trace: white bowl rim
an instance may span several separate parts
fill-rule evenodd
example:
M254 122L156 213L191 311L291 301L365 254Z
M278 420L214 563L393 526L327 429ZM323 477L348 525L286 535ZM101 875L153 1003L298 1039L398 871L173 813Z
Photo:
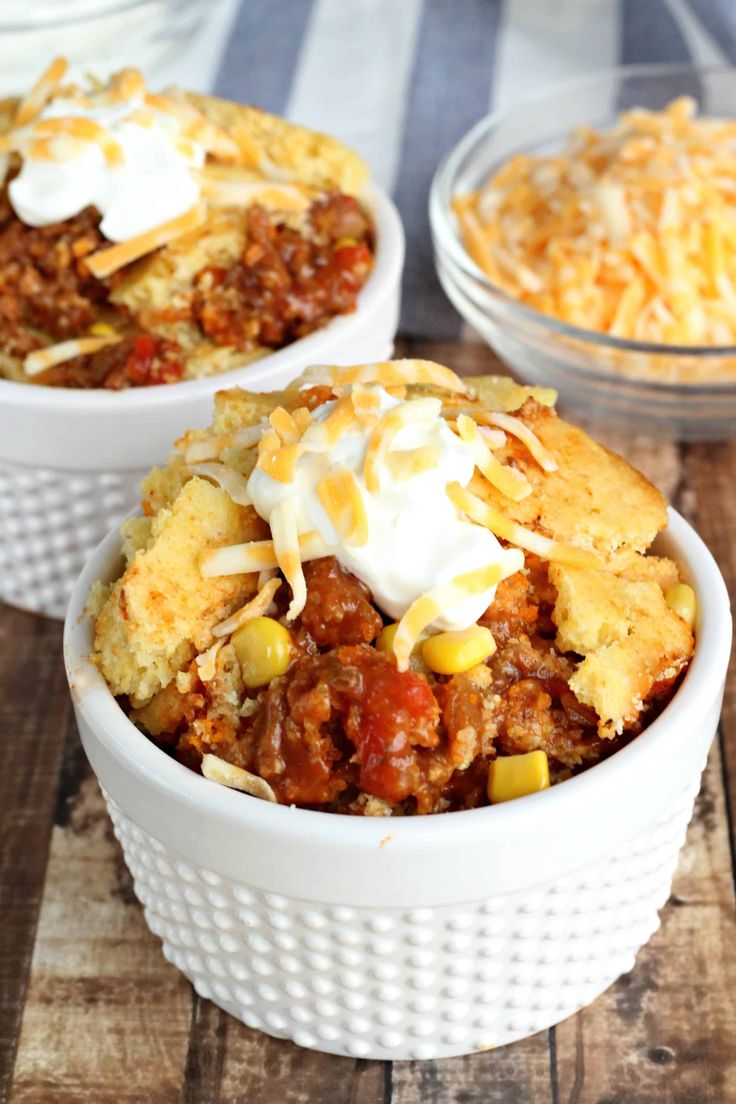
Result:
M736 66L724 65L699 66L686 63L646 63L615 66L590 74L552 83L506 106L486 114L473 125L441 160L432 179L428 202L430 223L435 236L462 270L472 277L520 318L562 336L625 352L696 358L719 358L736 355L736 345L713 346L664 344L620 338L594 330L570 324L522 303L493 283L467 252L452 225L451 217L439 193L449 187L459 163L482 136L509 118L516 111L549 101L550 97L583 89L614 78L672 76L706 77L710 75L730 75L736 80ZM678 381L675 385L663 381L632 379L643 386L671 390L673 386L687 390L700 388L710 393L733 393L733 383ZM596 378L620 381L620 377L610 373L596 372Z
M126 389L120 391L98 388L88 390L40 386L0 377L0 404L12 404L15 408L28 407L44 412L63 414L65 410L70 409L100 416L111 415L119 411L127 412L201 398L219 390L248 385L249 373L252 381L255 369L261 374L271 368L275 371L286 361L296 358L305 365L315 363L314 357L336 324L347 328L375 309L391 283L396 267L403 263L404 237L403 226L396 207L389 195L375 181L370 181L359 198L367 202L376 230L375 262L368 279L358 295L358 305L354 312L334 317L327 325L296 341L245 365L210 376L168 384Z
M358 849L375 847L376 836L390 826L391 837L405 850L422 849L451 830L458 842L481 834L489 840L496 831L500 840L513 838L516 831L539 832L542 840L561 802L566 802L566 815L572 815L571 803L578 804L582 821L598 803L610 800L612 789L625 796L627 780L640 772L654 778L667 750L669 733L695 731L704 711L721 693L731 649L731 620L727 588L714 559L696 531L671 507L665 540L695 587L698 598L697 644L691 664L679 689L661 714L630 744L590 769L551 789L502 805L416 817L352 817L268 803L219 786L167 755L130 722L89 658L90 622L82 613L91 584L119 563L119 533L113 529L93 553L76 583L63 629L65 666L75 704L107 751L148 790L168 795L201 818L209 812L230 823L234 831L257 829L277 832L281 838L304 838L333 845L337 838Z

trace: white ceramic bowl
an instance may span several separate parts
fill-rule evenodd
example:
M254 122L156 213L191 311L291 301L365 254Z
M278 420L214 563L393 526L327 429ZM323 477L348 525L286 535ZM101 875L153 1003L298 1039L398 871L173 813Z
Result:
M365 200L376 225L377 244L374 268L359 297L355 313L337 317L328 326L248 366L205 379L118 392L64 390L0 380L0 578L0 600L57 618L63 618L72 586L87 555L110 529L136 504L138 483L152 466L166 461L172 442L187 428L207 425L211 420L213 394L224 387L243 386L256 391L280 389L311 363L349 364L387 359L392 351L398 317L404 249L403 228L394 204L380 188L371 185Z
M504 1044L546 1028L584 1007L634 964L634 955L657 928L718 718L732 639L727 590L709 551L681 517L670 512L670 529L658 546L678 561L698 595L697 649L689 670L672 702L643 734L610 759L560 786L505 805L417 818L352 818L270 804L217 786L170 758L131 724L88 659L92 626L82 609L94 579L113 579L119 571L119 537L112 532L92 556L73 591L65 629L65 661L82 742L100 782L150 929L162 938L164 954L190 979L197 991L251 1026L307 1047L364 1058L425 1059L457 1055Z

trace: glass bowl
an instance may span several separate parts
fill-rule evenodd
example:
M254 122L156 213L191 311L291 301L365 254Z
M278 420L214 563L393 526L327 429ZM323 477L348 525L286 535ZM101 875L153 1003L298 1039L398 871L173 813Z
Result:
M573 326L526 306L492 283L466 252L451 205L453 196L477 189L500 165L518 153L548 154L562 148L572 128L584 123L601 130L610 127L620 112L635 106L658 110L683 93L695 97L700 114L736 118L736 69L728 67L698 68L681 65L622 67L588 78L567 82L484 118L468 132L437 168L430 192L429 210L438 276L453 305L524 382L556 387L563 408L601 419L614 428L684 441L721 439L736 436L736 346L675 346L628 340Z

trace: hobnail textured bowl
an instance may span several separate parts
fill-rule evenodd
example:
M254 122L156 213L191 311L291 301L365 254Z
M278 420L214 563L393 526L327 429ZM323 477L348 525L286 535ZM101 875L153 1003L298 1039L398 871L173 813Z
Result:
M559 392L561 406L574 413L593 414L626 433L643 433L676 440L712 440L736 436L736 346L710 347L662 345L619 338L574 326L528 307L491 282L466 251L451 205L453 197L477 189L510 158L521 153L545 155L563 148L572 130L582 124L608 130L620 112L636 106L657 110L681 94L693 95L702 114L726 118L736 117L736 69L732 67L695 68L687 65L647 65L625 67L566 82L490 115L476 124L438 166L428 203L438 277L453 305L525 382L550 386Z
M278 390L312 363L347 364L385 359L391 355L398 317L404 249L403 227L393 203L377 186L370 186L365 202L373 217L377 233L376 261L353 314L340 316L323 329L245 367L210 378L120 392L64 390L0 380L0 524L4 533L0 558L0 599L31 611L63 619L73 584L86 558L114 524L136 506L138 482L152 466L166 461L172 442L188 428L208 425L211 419L213 393L224 387L242 386L255 391Z
M711 555L687 523L672 512L670 529L660 548L677 559L698 594L697 651L680 689L656 721L627 748L576 778L550 790L502 806L415 818L350 818L266 803L217 786L168 757L129 722L89 660L92 627L82 608L93 580L114 578L119 570L119 537L112 533L91 558L74 591L65 627L65 659L78 725L88 757L98 776L149 926L162 939L164 954L190 979L197 991L252 1027L306 1046L339 1054L375 1058L440 1058L502 1045L553 1025L583 1007L632 966L636 953L657 927L719 715L732 634L727 592Z

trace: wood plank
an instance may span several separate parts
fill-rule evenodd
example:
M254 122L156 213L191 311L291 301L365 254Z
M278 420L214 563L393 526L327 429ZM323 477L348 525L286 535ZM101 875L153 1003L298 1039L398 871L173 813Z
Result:
M736 960L733 937L734 898L723 796L719 750L714 747L669 901L662 914L662 927L640 953L634 970L620 979L590 1007L556 1028L556 1075L559 1104L713 1104L736 1100Z
M188 1044L192 1004L191 989L183 977L162 958L159 941L147 930L99 791L72 733L68 762L73 763L58 823L54 828L10 1104L117 1104L170 1104L179 1101Z
M61 625L0 605L0 730L2 734L2 769L0 776L0 910L3 937L0 941L0 1100L6 1100L9 1090L42 891L65 732L69 714L68 693L60 659Z
M257 1101L261 1104L393 1104L394 1098L391 1094L391 1063L338 1057L300 1048L286 1041L274 1039L246 1027L238 1021L229 1018L223 1076L216 1104L240 1104L244 1101Z
M686 462L687 482L694 500L694 521L701 536L711 550L721 569L729 592L732 608L736 609L736 498L733 493L736 479L736 441L696 445L689 448ZM721 724L723 747L724 772L727 788L727 812L729 813L732 857L736 856L736 651L732 650ZM736 879L736 861L733 874Z
M557 1104L553 1091L548 1032L543 1032L532 1037L493 1051L440 1061L395 1063L390 1104Z

